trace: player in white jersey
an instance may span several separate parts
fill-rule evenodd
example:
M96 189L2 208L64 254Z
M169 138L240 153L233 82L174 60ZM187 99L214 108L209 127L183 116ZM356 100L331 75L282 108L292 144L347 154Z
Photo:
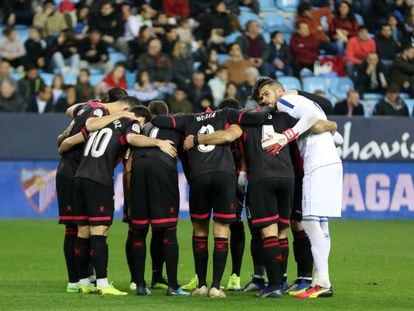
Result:
M275 155L286 145L297 138L298 147L303 159L304 172L303 185L302 210L303 216L302 225L311 242L315 268L313 280L310 287L296 294L296 298L306 298L329 297L333 295L332 288L329 278L328 260L330 249L330 240L327 217L340 217L342 204L342 164L335 147L333 136L329 133L313 134L307 131L319 119L326 120L326 116L320 107L312 101L302 96L293 94L285 94L283 87L276 81L269 81L260 87L260 95L264 104L269 104L277 102L277 109L286 113L299 120L293 128L286 130L283 134L275 133L262 140L262 148Z

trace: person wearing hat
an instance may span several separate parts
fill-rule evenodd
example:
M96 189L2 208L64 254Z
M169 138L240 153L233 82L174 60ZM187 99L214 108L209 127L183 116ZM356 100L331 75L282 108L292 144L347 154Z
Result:
M373 113L374 116L409 116L408 108L405 102L400 96L400 86L393 84L388 87L384 98L379 101L375 106Z

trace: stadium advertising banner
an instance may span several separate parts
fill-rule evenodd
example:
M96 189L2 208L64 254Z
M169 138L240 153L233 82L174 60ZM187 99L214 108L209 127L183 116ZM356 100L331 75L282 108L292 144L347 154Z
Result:
M414 140L411 135L414 131L414 121L410 118L334 118L338 123L338 130L344 135L344 144L337 149L344 162L343 219L414 219L414 186L413 182L414 162ZM55 186L55 177L57 164L56 147L52 144L34 144L46 136L54 137L64 128L64 122L56 123L55 117L53 122L48 123L48 118L42 116L42 126L39 127L39 120L34 119L30 132L30 154L27 153L27 145L16 142L27 140L27 131L21 132L22 137L16 137L13 143L3 143L7 135L0 136L0 144L8 149L0 148L0 193L2 200L0 207L0 218L57 218L57 204ZM119 219L122 215L123 199L121 168L118 167L115 176L115 197L116 215ZM182 216L188 217L188 186L181 168L179 168L180 195ZM14 124L21 124L23 121L13 120ZM33 149L42 148L41 152ZM5 127L2 132L7 133ZM45 131L46 125L50 127ZM28 160L31 154L32 160Z

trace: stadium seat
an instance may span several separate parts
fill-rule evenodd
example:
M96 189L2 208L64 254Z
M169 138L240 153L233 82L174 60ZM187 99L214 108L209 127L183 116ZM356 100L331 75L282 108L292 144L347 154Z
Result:
M355 88L353 81L348 77L333 77L335 78L331 78L329 89L331 94L339 100L342 99L346 98L348 90L354 90Z
M114 64L116 64L120 62L124 62L128 60L127 59L125 55L119 52L110 52L109 55L109 60Z
M280 82L284 88L284 89L289 90L302 90L302 86L300 80L295 77L291 76L283 76L277 78L278 82Z
M354 15L359 25L360 26L364 26L365 24L365 22L363 18L360 14L354 13Z
M286 43L290 45L290 42L292 34L291 32L284 32L282 33Z
M254 20L260 23L261 23L261 20L259 16L251 12L241 12L239 16L239 21L242 28L244 31L246 28L246 26L249 21Z
M401 92L400 95L400 97L404 99L405 101L405 99L409 99L410 97L411 96L407 93Z
M22 43L25 43L26 40L29 39L29 30L26 26L26 28L15 28L18 38L20 39Z
M98 74L102 74L103 72L102 70L95 68L92 67L88 68L88 69L91 75Z
M413 116L414 112L414 99L406 98L408 99L404 99L404 101L406 104L407 105L410 116Z
M301 0L276 0L276 4L277 8L283 11L287 12L296 13L298 5L299 5L300 1Z
M126 82L127 80L128 89L133 89L136 81L136 72L132 72L128 70L127 70L125 74Z
M241 12L252 12L251 8L246 6L241 6L239 7L240 11Z
M365 100L377 100L377 101L383 98L384 95L380 93L363 93L362 99L363 98Z
M229 55L224 53L220 53L218 54L217 55L217 62L220 64L224 63L225 61L229 59Z
M98 83L102 81L105 76L105 74L91 74L89 78L89 81L94 88Z
M364 106L365 112L364 110L364 114L367 118L368 117L372 116L372 113L375 107L375 106L378 102L380 100L383 98L383 95L379 93L364 93L362 97L363 98Z
M259 0L260 7L260 11L262 12L275 11L277 9L276 6L275 0Z
M262 23L264 31L272 32L276 31L287 32L292 31L288 25L288 24L284 16L281 15L276 13L269 13L264 17L263 24Z
M321 77L314 76L311 76L303 78L303 90L310 93L314 93L315 91L320 90L324 92L329 96L330 94L325 78Z
M236 41L236 40L241 34L240 32L236 31L226 36L225 39L226 44L228 45Z
M266 43L269 44L271 40L271 34L269 32L265 31L264 31L261 33Z
M47 86L51 86L52 84L52 82L54 75L50 73L41 72L39 75L40 75L40 77L44 82Z
M78 75L74 73L65 73L63 76L64 84L71 85L75 85L77 83L77 79Z

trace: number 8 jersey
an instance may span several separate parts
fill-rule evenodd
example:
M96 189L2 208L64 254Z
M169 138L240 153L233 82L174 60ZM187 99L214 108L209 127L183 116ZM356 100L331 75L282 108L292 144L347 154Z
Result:
M127 149L126 134L131 133L140 134L140 128L137 121L124 118L116 120L100 130L90 133L85 145L80 165L75 176L75 177L86 178L113 188L113 173L116 166L122 159Z

